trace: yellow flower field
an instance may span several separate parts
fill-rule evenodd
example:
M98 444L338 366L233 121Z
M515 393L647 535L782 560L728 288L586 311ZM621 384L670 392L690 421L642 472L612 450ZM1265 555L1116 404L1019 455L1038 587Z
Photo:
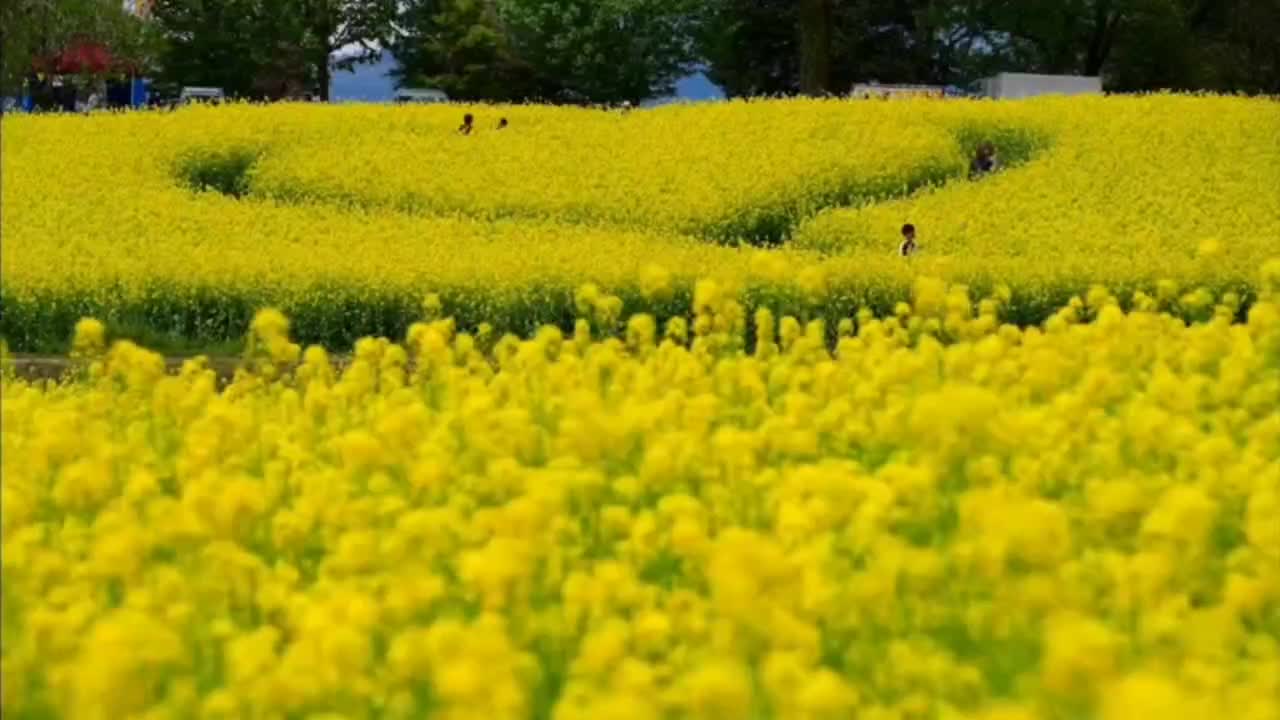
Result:
M112 334L199 347L241 338L255 309L275 305L291 316L298 339L343 351L364 334L403 335L424 293L435 290L463 328L486 321L523 335L548 322L568 329L576 287L587 281L623 298L627 312L650 312L664 319L690 297L694 279L711 276L743 290L746 303L836 322L864 307L886 315L922 273L964 283L983 295L1007 287L1006 318L1020 325L1040 323L1071 297L1102 281L1124 298L1170 279L1170 299L1197 285L1252 298L1254 271L1280 244L1280 107L1270 100L1223 97L1154 96L1135 98L1049 99L1015 103L772 101L666 108L628 114L542 107L398 108L308 106L193 108L174 113L56 117L4 117L1 144L0 335L17 351L63 350L78 318L100 317ZM1010 168L976 184L964 179L967 155L981 139L995 140ZM908 262L895 255L901 222L918 224L923 251ZM478 114L478 134L464 138L452 132L466 109ZM816 288L826 293L820 309L806 302ZM492 129L499 115L512 120L507 130ZM678 302L646 292L657 284Z
M925 195L852 210L832 210L809 223L796 234L797 245L830 248L868 256L882 255L877 240L896 231L907 216L929 233L921 240L943 255L999 259L1016 258L1037 269L1054 267L1098 280L1154 279L1194 257L1215 265L1219 255L1233 272L1256 266L1261 256L1280 243L1280 104L1227 99L1153 98L1142 100L1097 99L1073 103L1052 125L1054 148L1029 164L976 183L961 183Z
M1003 102L767 101L614 113L541 107L228 107L123 115L2 118L0 156L0 714L21 719L824 720L1280 720L1280 189L1280 105L1246 98L1152 96ZM201 356L167 375L163 356L121 337L206 350L243 343L242 368L224 384ZM21 379L6 352L68 351L74 373L58 384ZM1009 167L987 179L966 180L967 154L982 140L996 141ZM922 252L905 260L895 253L902 222L918 225ZM466 110L479 115L476 136L452 132Z
M1234 322L1240 299L1196 294L1210 317L1189 326L1140 295L1128 313L1101 287L1061 308L1040 328L999 323L1005 295L974 304L963 289L922 277L894 316L846 318L833 349L821 324L746 308L723 283L698 282L689 319L621 318L622 300L593 285L575 293L580 319L571 335L549 326L526 339L460 332L431 294L401 344L367 338L339 375L323 349L293 343L285 315L269 309L255 315L243 370L222 390L199 359L167 377L161 358L126 341L107 348L101 322L80 320L73 345L78 380L46 387L7 377L2 385L2 710L5 718L436 718L1016 720L1280 719L1280 259L1263 266L1246 322Z
M540 108L470 108L481 117L475 136L452 135L462 111L433 109L404 112L395 108L369 107L306 115L288 137L274 145L267 140L249 186L253 195L299 201L337 202L434 214L458 213L476 218L548 218L571 223L587 222L688 233L724 241L781 233L788 214L802 214L858 197L889 194L960 172L966 162L946 127L914 116L907 105L870 113L851 103L743 102L625 115L605 112ZM487 128L501 114L510 114L512 126L500 131ZM993 126L999 115L983 120Z

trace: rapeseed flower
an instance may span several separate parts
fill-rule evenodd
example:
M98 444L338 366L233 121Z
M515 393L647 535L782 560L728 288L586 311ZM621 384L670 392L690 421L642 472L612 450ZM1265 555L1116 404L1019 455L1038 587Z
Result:
M240 339L248 308L277 307L293 320L295 340L343 351L364 334L400 337L433 293L426 319L450 313L465 330L483 322L516 333L574 314L574 288L594 282L609 318L642 309L661 321L708 276L747 299L747 312L766 305L779 314L835 316L859 305L883 310L911 297L922 274L968 285L974 293L998 295L999 317L1037 322L1094 284L1125 288L1190 317L1213 311L1178 290L1206 286L1216 295L1280 284L1280 271L1255 272L1273 253L1280 207L1275 110L1264 99L1156 95L1137 98L1049 98L1022 103L763 101L656 110L621 124L592 111L537 107L509 108L522 133L453 142L454 109L246 106L68 119L6 115L3 120L4 226L0 284L11 348L23 352L64 345L75 329L67 308L128 328L219 343ZM190 191L189 170L237 156L252 161L246 196ZM984 182L960 181L974 136L991 137L1020 162ZM920 226L924 250L907 263L893 252L904 220ZM263 340L267 354L288 360L291 348ZM904 189L948 180L953 183L901 198ZM743 251L733 244L775 242L776 249ZM407 166L402 158L430 155L430 166ZM945 302L936 317L941 325L951 317Z
M60 384L5 377L0 386L3 713L10 716L79 717L824 718L1232 717L1274 719L1280 694L1280 413L1280 276L1272 263L1250 278L1252 305L1181 276L1130 305L1118 287L1074 288L1039 327L1000 322L1000 314L1054 274L1013 277L1007 290L900 275L902 307L884 317L841 296L838 265L805 275L776 296L752 285L748 255L693 241L690 257L725 259L725 273L693 280L696 262L645 281L655 301L686 304L669 318L645 310L626 289L640 260L621 260L597 278L570 262L553 301L577 312L571 336L556 323L469 325L451 315L467 309L436 276L390 273L418 314L393 340L362 338L341 369L319 345L302 350L284 303L254 316L245 362L227 387L198 359L171 374L161 356L125 340L108 346L106 324L80 321L75 352L99 365ZM237 292L275 285L230 249L227 262L193 274ZM281 272L299 287L327 266L299 248ZM538 268L512 266L484 277L501 294ZM569 231L576 250L622 230ZM252 228L231 200L182 198L216 208ZM475 302L496 321L505 306L482 293ZM475 222L430 220L474 234ZM96 288L108 275L70 275Z

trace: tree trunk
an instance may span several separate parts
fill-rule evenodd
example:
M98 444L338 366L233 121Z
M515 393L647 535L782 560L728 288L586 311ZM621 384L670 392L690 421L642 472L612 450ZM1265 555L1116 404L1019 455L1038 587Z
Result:
M338 9L333 0L316 0L311 15L318 51L316 61L317 78L320 102L330 103L332 76L332 56L334 51L338 49L335 45L339 22L336 16Z
M802 93L813 96L821 95L830 90L831 64L831 36L832 0L799 0L800 70L800 89Z
M1212 12L1217 5L1218 0L1201 0L1187 13L1186 26L1193 33L1198 33L1204 30L1210 19Z
M912 13L913 52L911 82L933 84L938 82L938 73L934 72L945 60L939 56L938 47L939 43L936 37L936 30L933 26L933 2L924 2L918 10Z
M1083 74L1087 76L1095 76L1099 75L1109 56L1121 18L1120 12L1111 10L1111 3L1104 0L1100 0L1097 6L1092 33L1086 54Z
M317 68L318 72L319 92L320 101L324 103L330 103L330 96L332 76L331 59L331 51L325 53L324 57L319 62Z

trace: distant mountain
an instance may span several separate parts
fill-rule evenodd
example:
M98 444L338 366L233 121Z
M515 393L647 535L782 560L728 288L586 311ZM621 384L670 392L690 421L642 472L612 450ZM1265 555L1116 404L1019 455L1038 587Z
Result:
M393 99L395 91L395 84L389 73L396 68L396 62L390 53L384 52L380 61L375 63L358 65L353 71L335 71L331 87L331 98L336 102L387 102Z
M396 62L389 52L384 52L379 62L359 65L352 71L338 71L334 73L331 89L331 96L334 102L389 102L394 98L395 84L389 74L396 66ZM680 101L696 101L724 99L724 93L702 73L696 73L678 81L675 95L648 101L645 105L657 105Z
M724 92L703 73L699 72L684 78L677 82L676 89L676 97L681 100L701 101L706 100L721 100L725 98Z

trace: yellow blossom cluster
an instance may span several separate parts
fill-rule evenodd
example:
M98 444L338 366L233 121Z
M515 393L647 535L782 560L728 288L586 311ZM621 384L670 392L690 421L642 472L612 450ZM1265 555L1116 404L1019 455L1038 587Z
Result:
M7 376L2 389L3 435L0 708L5 717L267 719L473 718L994 720L1280 719L1280 260L1265 265L1245 321L1237 323L1238 299L1207 297L1209 316L1190 325L1139 296L1128 312L1102 287L1061 307L1043 326L1022 328L1000 322L1001 294L974 304L965 288L923 278L892 315L848 317L833 328L764 306L750 313L724 281L699 281L685 317L622 314L618 297L595 285L578 289L574 331L547 326L525 337L461 331L433 294L401 342L364 338L340 371L323 348L294 343L285 314L267 309L255 315L242 369L224 386L199 358L169 376L160 357L124 340L107 346L101 322L78 322L72 382L38 385Z
M256 307L277 306L291 318L297 338L338 350L369 333L400 337L416 316L423 287L433 288L462 328L485 322L523 334L573 316L576 288L587 282L623 299L626 311L670 317L673 302L689 302L695 279L714 275L744 292L747 304L805 316L819 292L830 324L864 306L886 315L923 273L993 292L1002 283L1011 291L1004 319L1035 324L1096 281L1126 292L1142 290L1187 318L1198 314L1177 288L1200 287L1252 297L1253 272L1280 242L1280 113L1273 102L1229 97L1050 98L1012 103L915 100L893 103L834 101L762 101L674 107L624 114L548 107L326 107L299 105L190 108L171 113L47 117L5 116L0 134L0 305L0 333L16 351L63 348L79 317L98 317L112 334L213 344L242 338ZM978 183L965 180L968 155L985 138L996 141L1008 168ZM921 252L907 261L897 255L898 227L907 221L919 227ZM479 117L476 135L453 132L464 110ZM1154 285L1158 277L1176 284L1161 296ZM511 121L503 131L489 126L500 115ZM653 263L671 269L661 278L650 271ZM782 243L767 251L748 247L761 242Z

